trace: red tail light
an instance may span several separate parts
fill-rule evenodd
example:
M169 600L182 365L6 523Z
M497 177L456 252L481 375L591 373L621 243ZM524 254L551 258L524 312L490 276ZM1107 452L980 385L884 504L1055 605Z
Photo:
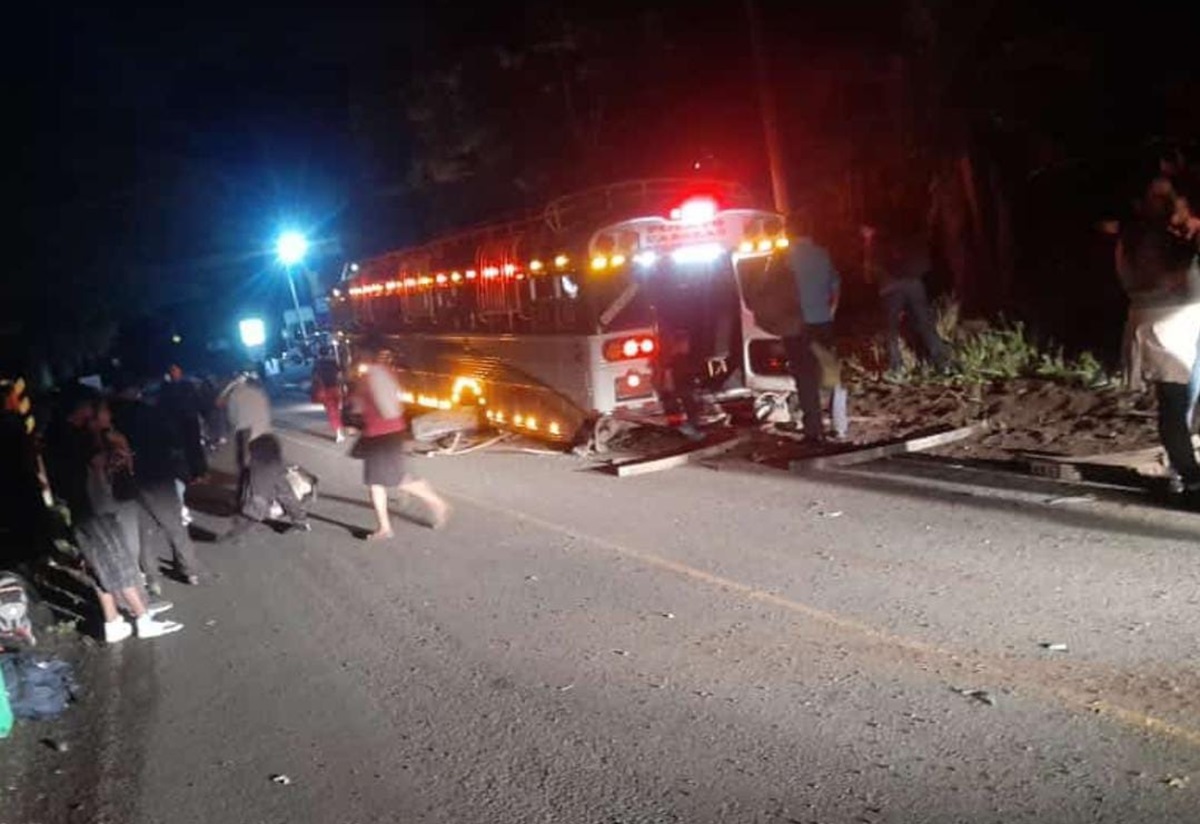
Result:
M644 336L640 337L616 338L605 342L603 349L603 356L608 361L618 361L649 357L656 351L657 347L656 341L651 337Z

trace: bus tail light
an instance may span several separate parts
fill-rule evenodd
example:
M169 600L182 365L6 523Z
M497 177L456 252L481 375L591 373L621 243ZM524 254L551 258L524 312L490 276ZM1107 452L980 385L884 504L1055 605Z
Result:
M605 342L603 349L603 355L606 361L617 361L648 357L654 354L657 348L655 339L646 335L641 337L616 338Z
M652 396L654 392L652 377L648 372L642 372L631 370L615 380L615 394L618 402L622 402L645 398Z

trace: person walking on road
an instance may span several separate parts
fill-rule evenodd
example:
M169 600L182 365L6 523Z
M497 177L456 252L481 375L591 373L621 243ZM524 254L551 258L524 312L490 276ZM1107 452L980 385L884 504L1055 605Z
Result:
M324 406L329 424L334 433L336 443L342 443L345 439L342 417L342 408L344 397L341 373L336 360L326 351L316 362L313 369L311 397L313 401Z
M426 481L413 477L407 469L404 442L407 425L399 399L400 388L390 368L379 360L384 349L379 341L368 340L360 344L360 354L367 367L356 383L353 400L363 422L362 432L350 455L362 460L364 465L364 482L368 487L377 522L376 529L367 536L367 541L391 538L394 534L388 509L388 491L393 488L418 498L429 508L432 528L440 528L448 518L449 506Z

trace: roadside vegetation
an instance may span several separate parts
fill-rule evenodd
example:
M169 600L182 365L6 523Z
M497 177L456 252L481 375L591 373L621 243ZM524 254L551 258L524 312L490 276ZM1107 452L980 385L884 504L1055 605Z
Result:
M1052 342L1038 340L1022 322L999 318L993 322L962 319L959 302L951 296L937 300L934 306L938 333L948 345L951 353L951 366L944 370L939 370L922 361L906 341L901 341L902 368L887 371L886 343L882 335L876 336L869 344L866 352L849 357L846 366L852 379L863 381L880 380L899 385L946 385L972 386L1022 378L1037 378L1090 388L1110 387L1114 379L1105 366L1089 351L1070 356Z

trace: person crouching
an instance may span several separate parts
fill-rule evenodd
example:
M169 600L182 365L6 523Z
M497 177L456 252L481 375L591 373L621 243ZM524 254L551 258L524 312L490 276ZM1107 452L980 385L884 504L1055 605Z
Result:
M242 480L238 514L234 518L233 527L221 538L222 542L235 540L257 525L273 520L273 508L277 504L287 516L293 526L302 531L310 531L311 527L304 507L287 479L287 469L283 461L282 448L278 437L268 433L251 440L247 448L247 466Z

